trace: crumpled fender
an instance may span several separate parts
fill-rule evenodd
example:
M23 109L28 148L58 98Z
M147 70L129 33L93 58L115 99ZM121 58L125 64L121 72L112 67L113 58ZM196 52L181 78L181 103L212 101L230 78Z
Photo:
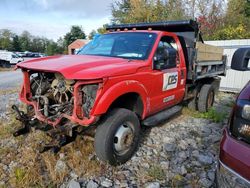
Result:
M116 84L111 87L102 94L102 91L101 93L97 98L92 110L92 115L97 116L95 115L100 115L106 113L110 106L116 99L124 94L134 92L132 93L137 93L141 97L143 104L143 110L142 119L144 118L149 110L149 99L147 98L148 94L147 90L145 89L144 85L137 81L133 80L126 80L128 81L123 81Z

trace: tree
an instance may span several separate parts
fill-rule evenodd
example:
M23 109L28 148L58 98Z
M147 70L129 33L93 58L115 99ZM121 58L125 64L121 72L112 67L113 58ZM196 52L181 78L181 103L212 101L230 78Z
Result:
M90 40L92 40L94 36L97 32L94 30L92 30L89 35L88 38Z
M184 19L186 16L185 10L185 6L182 0L170 0L166 1L162 0L125 0L121 1L116 1L112 6L112 22L115 23L128 23L149 22L153 22L167 20L173 20Z
M22 51L30 51L31 49L31 41L32 37L30 33L27 31L23 31L21 35L19 40L20 42L20 46Z
M65 42L66 46L67 46L77 39L86 39L86 36L81 26L72 26L70 32L67 33L64 37Z
M106 28L108 24L104 24L103 26L97 29L97 33L101 34L105 34L106 32Z
M239 39L250 38L250 32L249 34L250 26L250 2L246 0L229 0L226 12L224 16L223 21L220 25L221 25L221 27L215 31L211 38L214 39Z
M13 38L12 43L12 50L15 51L21 51L20 43L19 38L18 34L17 36L16 34Z
M0 30L0 49L7 50L11 50L12 48L12 39L14 34L9 30L7 29L4 29Z

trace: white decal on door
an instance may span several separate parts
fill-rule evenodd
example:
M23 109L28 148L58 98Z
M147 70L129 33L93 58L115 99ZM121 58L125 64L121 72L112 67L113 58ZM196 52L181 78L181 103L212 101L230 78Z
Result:
M170 73L164 73L163 76L163 88L162 90L164 91L176 88L177 87L178 79L178 72L174 72Z

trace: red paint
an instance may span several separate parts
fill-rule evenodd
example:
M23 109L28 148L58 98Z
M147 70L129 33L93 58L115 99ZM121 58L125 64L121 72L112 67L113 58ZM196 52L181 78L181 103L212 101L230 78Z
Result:
M143 109L142 120L148 116L166 108L180 103L184 97L186 81L186 65L182 48L177 36L173 33L154 31L127 31L130 32L144 32L155 33L157 34L157 38L148 58L145 60L134 60L130 61L126 59L109 57L84 55L79 55L57 56L41 58L23 62L18 64L18 68L24 69L24 84L20 96L21 100L26 103L34 106L36 110L36 116L39 120L44 121L54 126L60 123L61 118L65 117L76 123L85 126L87 126L97 121L98 117L106 113L112 103L115 99L124 94L132 92L137 94L141 97L143 104ZM48 72L57 72L62 74L67 79L71 79L78 80L74 87L74 96L75 96L73 113L72 116L63 115L54 122L46 119L41 113L37 111L38 107L36 102L30 101L31 94L29 86L30 84L28 72L26 70L34 70ZM153 58L159 42L162 36L172 36L175 40L178 47L179 63L176 68L168 69L162 71L158 70L152 70L152 66ZM90 118L89 119L78 113L84 113L76 107L80 105L78 89L82 85L89 84L90 83L101 83L101 86L98 91L95 102L90 114ZM162 91L163 83L163 74L168 72L178 72L178 80L177 87L174 89ZM174 100L164 103L163 99L173 95L175 96ZM183 72L183 75L181 79L181 72Z
M227 127L224 131L222 140L220 144L220 155L219 157L221 161L234 171L241 175L243 177L249 180L250 180L250 145L241 141L236 140L235 138L231 136L228 130L228 128ZM250 80L243 89L237 98L237 100L250 100ZM234 112L238 110L236 106L235 106L233 110ZM234 114L235 113L231 113L231 118L233 118Z
M241 99L250 100L250 80L242 90L238 97L238 99Z
M220 160L230 168L239 174L243 177L249 180L250 180L250 147L249 145L242 142L236 140L230 136L227 129L225 129L223 135L223 136L220 147Z

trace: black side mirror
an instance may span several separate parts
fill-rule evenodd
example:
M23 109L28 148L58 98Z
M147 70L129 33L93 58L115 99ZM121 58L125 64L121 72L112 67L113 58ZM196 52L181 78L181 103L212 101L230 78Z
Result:
M176 50L172 48L161 47L159 48L158 48L156 53L154 57L154 69L157 70L163 70L163 69L176 67L176 58L177 54Z
M245 71L250 70L250 66L249 68L250 62L249 64L250 60L250 48L240 48L236 50L232 58L231 67L232 69L240 71Z

